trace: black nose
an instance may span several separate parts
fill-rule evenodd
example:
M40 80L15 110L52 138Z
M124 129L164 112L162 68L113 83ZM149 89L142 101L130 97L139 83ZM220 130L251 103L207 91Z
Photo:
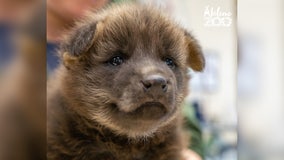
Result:
M167 85L167 81L163 76L159 75L152 75L148 76L141 81L143 85L143 87L145 91L153 91L162 92L166 92L168 87Z

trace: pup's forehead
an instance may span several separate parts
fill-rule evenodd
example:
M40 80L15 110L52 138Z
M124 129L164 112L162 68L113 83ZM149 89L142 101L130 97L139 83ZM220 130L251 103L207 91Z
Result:
M123 47L128 48L125 50L132 50L137 49L149 51L157 53L157 51L177 54L178 59L185 60L183 53L185 49L184 35L184 31L176 24L171 20L162 14L156 9L152 8L148 6L135 6L127 5L122 7L114 8L105 11L98 15L99 19L100 19L97 24L95 35L96 42L99 42L100 51L97 53L104 53L110 50L114 51Z

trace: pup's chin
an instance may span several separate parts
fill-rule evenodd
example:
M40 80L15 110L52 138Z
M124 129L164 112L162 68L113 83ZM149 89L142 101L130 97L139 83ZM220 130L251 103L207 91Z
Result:
M134 119L145 121L150 120L157 120L162 118L166 115L168 111L166 107L166 106L159 102L146 102L142 104L137 108L137 109L131 112L127 113L124 113L131 117L136 118Z
M172 107L167 106L160 102L150 101L146 102L144 102L136 106L130 107L134 109L128 110L126 110L121 107L123 106L114 105L116 104L112 105L112 106L116 113L114 114L117 116L114 116L118 118L122 121L124 121L126 120L127 122L132 121L130 122L149 123L153 123L158 121L167 117L167 116L170 112Z
M114 105L112 105L114 111L111 118L113 123L111 124L113 124L111 128L115 129L118 133L126 135L132 138L146 137L152 135L171 118L173 114L175 109L168 109L174 107L169 107L159 102L145 102L138 106L135 110L134 110L130 112L125 112L118 109L118 106Z

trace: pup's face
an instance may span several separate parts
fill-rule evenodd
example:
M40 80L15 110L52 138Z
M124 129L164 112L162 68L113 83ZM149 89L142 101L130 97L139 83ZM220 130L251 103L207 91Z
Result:
M120 134L135 138L150 135L176 118L180 110L180 106L186 94L188 80L187 73L187 67L192 67L192 69L199 71L203 69L204 65L204 60L200 49L195 40L187 33L155 10L147 7L124 6L104 11L94 17L90 17L77 27L66 40L61 49L63 61L67 73L64 79L65 95L72 103L75 110L80 114L99 123Z

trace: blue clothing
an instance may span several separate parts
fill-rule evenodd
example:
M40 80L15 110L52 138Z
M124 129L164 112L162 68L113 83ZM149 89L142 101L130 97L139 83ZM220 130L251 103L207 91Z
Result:
M46 50L47 48L46 57L47 61L46 64L47 62L47 67L48 73L50 73L54 71L57 67L59 64L59 58L57 54L58 46L58 44L54 43L47 43L47 45Z
M6 65L12 58L13 57L14 49L11 36L12 34L12 30L13 30L10 25L4 24L0 24L0 69Z

